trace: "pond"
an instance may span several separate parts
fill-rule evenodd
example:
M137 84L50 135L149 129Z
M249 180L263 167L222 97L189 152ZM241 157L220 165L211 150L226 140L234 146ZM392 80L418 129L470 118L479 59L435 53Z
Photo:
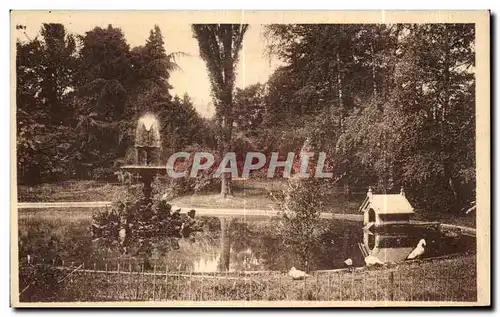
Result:
M326 229L314 247L314 256L308 264L312 270L323 270L345 268L344 260L351 258L354 266L364 266L365 262L359 244L367 248L371 254L385 262L403 262L422 239L426 240L425 254L421 258L432 257L450 254L470 252L475 250L475 238L463 235L447 236L437 229L412 227L401 230L379 230L375 232L363 230L361 222L322 219L323 225ZM228 266L230 271L287 271L293 266L301 268L300 256L281 238L279 233L274 229L278 227L278 219L246 221L233 219L227 226L229 233L222 234L220 225L211 232L211 254L201 255L190 263L186 263L185 270L212 272ZM202 234L200 238L204 239Z
M191 240L179 240L179 248L152 254L151 262L170 269L189 272L245 271L288 271L292 266L302 270L303 263L294 248L288 245L279 233L279 220L274 218L229 218L199 217L203 228L203 232L197 232ZM376 232L364 231L361 222L322 219L323 232L313 247L314 256L308 264L311 270L323 270L345 268L344 260L351 258L354 266L365 266L361 248L366 248L373 255L385 262L403 262L422 238L426 240L424 258L456 253L473 252L475 248L475 238L462 235L445 235L438 230L426 228L417 228L394 231L380 231ZM23 221L19 223L20 246L20 258L30 254L54 261L61 261L78 263L85 262L85 266L101 268L105 265L110 269L116 268L118 261L127 268L130 263L136 267L143 261L136 257L120 255L116 250L104 251L93 243L88 229L91 222L84 220L75 220L64 223L60 221L53 223L39 219L29 221Z

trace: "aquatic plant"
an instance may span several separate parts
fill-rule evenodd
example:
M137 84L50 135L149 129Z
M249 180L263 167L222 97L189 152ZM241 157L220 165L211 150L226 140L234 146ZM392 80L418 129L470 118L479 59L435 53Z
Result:
M182 214L180 209L175 210L164 200L157 200L153 202L148 202L141 198L134 201L116 202L111 209L97 210L92 217L91 233L94 241L104 247L112 249L118 248L122 254L134 254L148 260L156 248L165 251L179 248L178 240L184 238L191 238L194 232L202 230L200 225L195 221L195 210L191 210L186 214Z
M315 179L293 180L289 181L287 188L283 191L282 195L278 198L281 206L280 220L278 228L286 246L300 257L302 263L297 264L302 269L308 271L311 258L320 244L321 237L325 229L321 224L320 217L323 207L325 191L320 181Z

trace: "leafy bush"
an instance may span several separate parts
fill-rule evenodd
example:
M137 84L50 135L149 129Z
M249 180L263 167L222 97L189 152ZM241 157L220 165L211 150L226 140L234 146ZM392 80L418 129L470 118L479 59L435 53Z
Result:
M185 215L180 215L180 209L173 211L172 206L164 200L155 200L151 202L144 199L117 201L110 210L98 210L93 214L91 230L94 242L99 244L103 247L111 249L119 249L121 253L128 253L138 255L144 258L146 262L152 255L155 249L159 250L163 253L171 249L179 249L178 239L189 238L193 232L202 230L195 219L195 210L191 210Z
M323 210L328 187L325 182L315 179L306 179L302 180L294 179L290 179L288 186L279 197L275 195L281 201L281 209L279 230L287 247L301 258L303 269L308 270L310 261L318 246L325 229L320 224L320 215Z

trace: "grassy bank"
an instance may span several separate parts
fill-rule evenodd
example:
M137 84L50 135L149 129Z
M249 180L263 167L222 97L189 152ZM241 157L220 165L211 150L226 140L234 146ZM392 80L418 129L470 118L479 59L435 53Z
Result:
M92 181L85 181L69 181L47 184L43 184L35 186L27 186L21 185L17 187L18 202L52 202L75 201L111 201L116 194L117 193L122 190L122 185Z
M233 182L233 197L227 199L221 198L218 192L208 192L200 194L190 195L175 198L172 203L180 207L201 208L269 209L279 209L279 205L268 192L283 190L284 181L272 180L257 181L252 180ZM69 181L55 184L45 184L33 187L23 186L18 186L18 202L49 202L72 201L112 201L124 188L116 184L101 183L94 181ZM338 192L332 192L324 212L329 212L337 214L354 214L358 212L358 208L366 194L359 192L354 194L351 201L346 201L342 192ZM455 214L449 214L436 211L429 212L417 211L414 217L415 220L430 221L436 221L475 228L476 224L475 215ZM67 210L55 209L51 212L54 216L67 212ZM84 210L79 213L72 213L79 218L87 214Z
M122 300L139 301L196 300L224 301L231 300L306 300L341 301L476 301L476 268L475 255L421 262L405 263L383 268L364 269L352 272L346 271L317 273L303 280L293 280L284 273L269 273L243 277L235 274L198 275L171 272L167 275L159 267L156 274L145 274L141 272L126 272L121 274L100 272L101 273L64 270L55 270L44 267L22 267L20 274L21 301L113 301Z
M475 213L467 215L463 213L464 214L452 214L435 211L429 212L416 211L414 218L416 220L438 222L460 226L463 226L472 228L476 228L476 217Z
M270 191L279 191L283 189L285 184L283 181L275 180L246 180L244 181L234 181L232 187L233 193L233 197L227 199L221 198L218 191L206 192L198 194L184 196L176 198L171 202L181 207L227 208L266 209L279 209L279 205L270 194ZM68 181L52 184L45 184L34 186L18 186L18 202L53 202L76 201L112 201L123 188L117 184L112 184L93 181ZM358 193L352 201L346 202L342 193L332 193L326 212L339 213L351 213L356 212L359 205L364 197L364 193L360 196Z

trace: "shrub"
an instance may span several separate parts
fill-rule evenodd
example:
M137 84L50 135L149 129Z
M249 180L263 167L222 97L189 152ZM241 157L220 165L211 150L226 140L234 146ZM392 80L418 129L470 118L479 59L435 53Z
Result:
M325 182L315 179L307 179L301 180L295 179L291 179L288 183L287 187L279 198L282 212L280 215L280 222L279 231L282 236L286 246L299 256L302 262L301 264L305 270L309 270L309 263L317 247L320 243L321 237L324 231L320 223L320 215L323 210L328 187Z
M180 209L173 211L172 206L164 200L157 199L152 202L142 199L115 202L111 210L98 210L93 214L91 230L94 242L111 249L119 249L121 253L128 253L137 255L145 259L146 265L155 250L159 250L163 253L171 249L179 249L178 239L189 238L195 231L201 231L201 226L195 221L195 211L191 210L185 215L180 215Z

